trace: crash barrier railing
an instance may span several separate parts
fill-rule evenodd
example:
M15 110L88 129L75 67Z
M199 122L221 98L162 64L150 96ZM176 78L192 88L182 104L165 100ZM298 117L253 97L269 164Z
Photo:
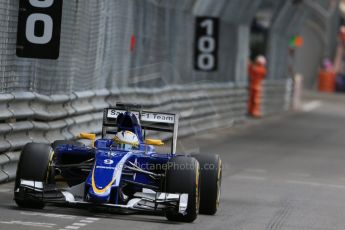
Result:
M188 135L212 128L231 126L234 122L246 119L248 95L247 87L228 84L207 84L209 85L178 86L160 89L120 89L77 92L69 96L65 95L59 95L45 96L28 92L5 94L0 95L1 104L0 115L0 182L5 182L14 179L21 148L27 143L33 142L49 143L61 139L75 139L80 132L91 132L101 134L103 109L118 102L142 104L147 109L151 109L155 111L172 111L180 113L179 136ZM280 85L270 85L267 89L285 98L285 88ZM267 97L265 102L270 111L277 111L281 108L273 105L273 101Z
M283 111L287 111L292 108L291 107L293 97L294 89L293 85L294 85L293 81L294 80L290 79L282 80L275 80L265 81L263 84L264 92L262 97L262 110L263 116L271 115L283 112Z

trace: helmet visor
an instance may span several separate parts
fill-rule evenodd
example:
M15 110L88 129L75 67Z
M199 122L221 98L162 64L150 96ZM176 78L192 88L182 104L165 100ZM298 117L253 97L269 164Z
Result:
M133 150L137 150L138 148L139 147L134 145L123 143L115 143L115 145L117 148L118 149L128 151Z

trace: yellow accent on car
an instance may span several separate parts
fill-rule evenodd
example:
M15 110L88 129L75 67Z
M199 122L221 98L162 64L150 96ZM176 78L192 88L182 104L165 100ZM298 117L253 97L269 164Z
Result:
M96 136L96 134L90 133L80 133L79 138L83 139L87 139L92 141L92 145L93 147L95 142Z
M94 175L95 167L92 173L92 186L93 190L96 194L100 194L99 195L104 193L109 189L119 176L120 175L120 171L118 170L110 183L102 189L98 189L95 183L94 176Z
M149 145L162 146L164 145L164 142L162 140L150 139L146 139L145 142L145 144Z

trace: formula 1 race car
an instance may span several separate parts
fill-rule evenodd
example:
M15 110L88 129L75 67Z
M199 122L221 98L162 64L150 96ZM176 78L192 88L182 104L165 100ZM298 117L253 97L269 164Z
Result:
M91 140L90 146L85 145L80 142L59 140L51 144L28 143L23 149L19 161L14 191L14 199L18 206L24 208L42 208L47 204L52 204L75 207L97 207L128 213L143 212L157 214L164 214L168 220L184 222L193 222L197 217L198 213L212 215L216 213L219 206L222 168L219 155L199 154L193 156L176 154L176 147L178 123L178 115L174 114L150 112L144 111L138 106L118 104L115 108L104 109L102 138L96 140L96 134L80 133L81 138ZM161 140L145 139L147 131L170 132L173 138L168 153L157 153L155 149L165 144Z

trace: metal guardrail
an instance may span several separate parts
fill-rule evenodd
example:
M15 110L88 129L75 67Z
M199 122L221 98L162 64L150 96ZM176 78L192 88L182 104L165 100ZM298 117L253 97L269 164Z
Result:
M226 84L166 87L162 89L138 89L106 90L77 92L69 96L59 95L45 96L29 92L5 94L1 94L0 125L0 182L5 182L14 179L21 148L27 143L33 142L49 143L59 139L75 139L80 132L88 132L101 133L103 108L113 105L117 102L141 104L148 109L159 111L174 111L181 114L181 118L179 130L179 135L183 136L209 129L231 125L235 122L246 119L248 95L246 87ZM272 112L284 111L288 102L284 101L289 93L286 89L286 82L275 85L269 84L265 87L267 92L264 97L265 109L265 115ZM273 99L269 96L274 94ZM278 103L282 102L283 106Z
M293 82L291 78L286 80L268 81L264 83L264 92L262 98L262 110L263 116L266 116L279 113L290 110L292 105L293 86Z

